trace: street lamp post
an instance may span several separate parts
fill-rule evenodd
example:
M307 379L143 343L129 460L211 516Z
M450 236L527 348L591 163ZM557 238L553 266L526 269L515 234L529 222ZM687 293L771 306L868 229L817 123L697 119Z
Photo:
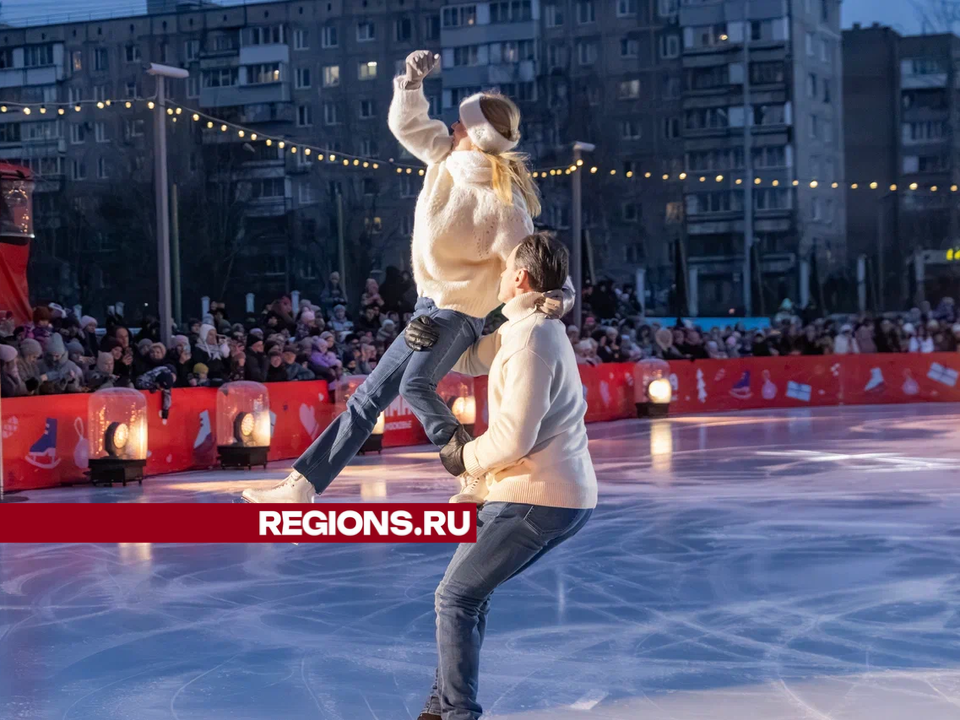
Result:
M574 317L574 323L579 327L582 323L582 211L581 152L594 152L596 146L587 142L576 141L573 146L574 171L572 173L572 233L573 237L572 246L571 275L575 290Z
M169 193L167 175L167 157L165 123L165 78L183 79L189 77L189 71L170 66L151 63L146 73L157 77L157 93L154 110L155 116L154 136L155 184L157 224L158 282L159 293L158 302L158 317L160 325L161 341L164 345L169 346L172 336L171 275Z

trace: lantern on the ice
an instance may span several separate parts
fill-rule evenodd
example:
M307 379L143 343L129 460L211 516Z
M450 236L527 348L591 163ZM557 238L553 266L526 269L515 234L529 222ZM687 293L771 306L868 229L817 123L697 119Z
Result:
M266 468L271 439L271 421L268 389L263 384L247 381L225 383L217 390L217 437L218 453L221 467L241 468L262 465Z
M663 417L667 415L673 392L670 377L670 367L666 361L654 358L649 358L637 362L634 367L634 388L636 409L638 418L651 417Z
M338 416L347 410L347 403L363 382L367 379L367 375L344 376L340 381L336 393L336 412ZM362 455L371 452L381 453L383 447L383 436L385 428L385 415L381 412L376 421L370 435L365 441L359 451Z
M130 481L135 480L142 484L147 455L147 404L145 396L137 390L124 388L105 388L91 394L88 400L89 468L91 480L95 485L122 482L124 486Z
M460 424L472 435L476 418L476 401L474 389L474 378L456 373L450 373L442 379L438 385L437 392L456 417Z

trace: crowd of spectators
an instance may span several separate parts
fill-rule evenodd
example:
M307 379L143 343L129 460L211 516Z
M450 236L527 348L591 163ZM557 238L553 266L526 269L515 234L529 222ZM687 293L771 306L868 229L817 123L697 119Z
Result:
M231 381L281 382L320 379L335 383L345 375L368 375L412 316L417 292L409 273L388 267L383 284L369 278L359 298L349 303L337 273L332 274L317 303L302 298L295 313L289 296L270 303L255 317L232 318L224 303L211 302L209 313L178 328L168 347L160 342L159 322L148 316L132 330L120 316L108 316L102 332L95 317L77 317L56 304L35 307L31 322L17 326L11 317L0 319L0 375L3 397L89 392L108 387L132 387L145 390L218 385ZM741 321L705 331L690 320L662 323L647 320L632 287L606 281L584 288L582 323L566 325L568 334L580 364L635 361L651 357L670 360L891 352L957 352L960 341L960 326L953 300L947 297L933 310L926 304L907 313L882 317L822 318L811 307L798 312L786 299L768 327L747 331ZM492 332L504 320L497 311L487 318L486 332Z

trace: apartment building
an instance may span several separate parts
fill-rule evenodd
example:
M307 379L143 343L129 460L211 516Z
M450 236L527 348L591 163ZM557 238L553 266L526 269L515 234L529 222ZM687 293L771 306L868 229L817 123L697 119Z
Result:
M845 198L832 184L843 179L843 135L841 89L840 3L836 0L683 0L679 13L683 36L683 141L685 153L685 192L691 298L701 314L724 313L744 306L743 273L745 225L745 184L752 183L753 253L753 311L769 311L786 296L805 305L810 298L820 302L810 285L811 268L816 266L821 281L838 278L845 269ZM745 123L750 127L749 171L745 149Z
M846 173L851 182L877 182L877 192L864 193L848 188L850 255L866 258L872 286L883 307L894 308L917 302L926 294L935 303L942 295L953 295L957 277L955 266L928 268L925 291L917 287L914 260L919 252L954 249L959 234L957 205L951 189L960 181L960 143L954 131L960 93L954 59L960 54L960 37L948 34L903 37L890 28L876 25L869 27L856 26L844 32L844 96L847 143Z

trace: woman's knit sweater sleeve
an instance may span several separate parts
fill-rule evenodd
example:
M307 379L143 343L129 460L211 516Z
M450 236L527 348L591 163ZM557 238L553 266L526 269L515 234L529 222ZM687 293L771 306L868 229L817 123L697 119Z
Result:
M413 155L428 165L439 163L452 151L452 138L446 125L442 121L429 118L429 104L421 87L410 89L404 89L402 78L397 78L394 83L394 93L388 115L388 126L399 142Z

